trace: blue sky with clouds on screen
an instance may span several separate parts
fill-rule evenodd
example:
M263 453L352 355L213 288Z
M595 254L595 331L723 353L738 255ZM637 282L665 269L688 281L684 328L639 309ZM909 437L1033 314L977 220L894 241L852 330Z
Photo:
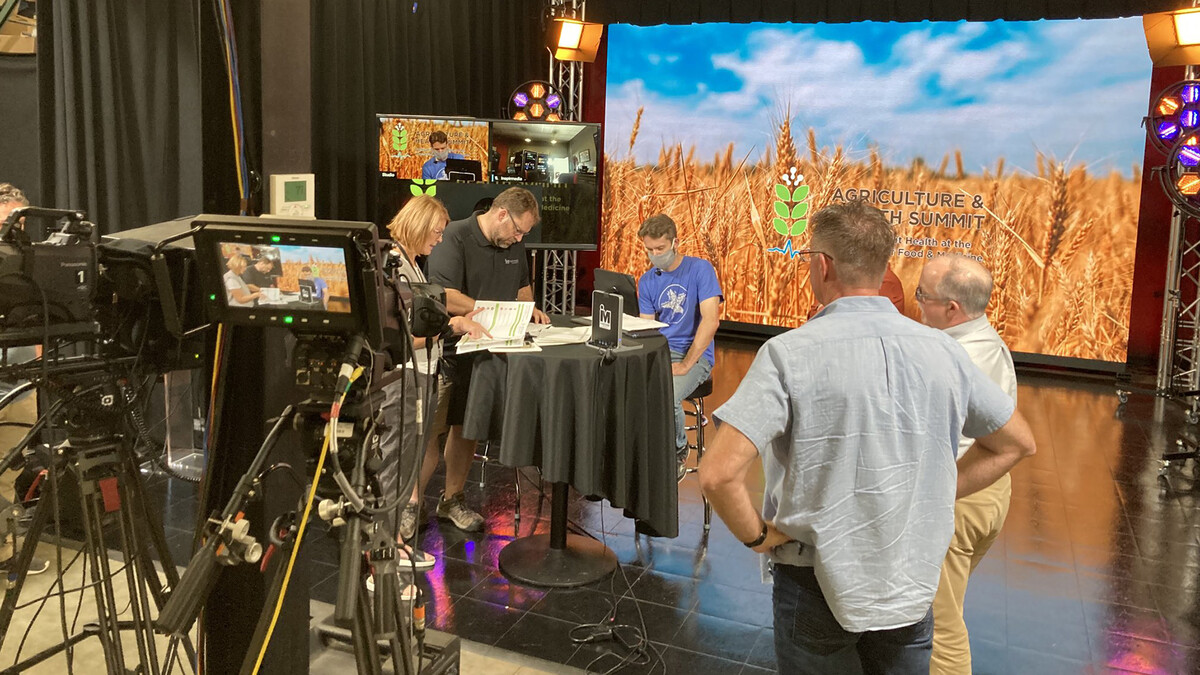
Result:
M773 144L773 130L790 102L798 148L802 149L804 128L815 127L820 145L844 144L857 160L875 143L889 164L906 164L919 155L935 166L945 153L961 147L969 173L1004 157L1008 165L1032 169L1035 150L1088 163L1095 173L1115 168L1128 175L1133 164L1142 162L1145 135L1139 125L1148 105L1150 65L1140 18L1084 21L809 24L710 24L648 27L610 26L605 143L610 155L626 156L630 131L638 106L645 106L635 154L643 163L656 161L661 144L695 145L698 158L706 161L733 140L736 162L753 147L752 160Z

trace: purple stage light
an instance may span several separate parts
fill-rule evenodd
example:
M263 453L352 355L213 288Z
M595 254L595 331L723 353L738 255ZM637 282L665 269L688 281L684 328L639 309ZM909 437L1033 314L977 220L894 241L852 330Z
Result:
M513 101L516 106L522 108L527 105L529 100L528 95L524 92L520 92L513 96Z
M1200 148L1191 145L1183 147L1179 152L1178 157L1179 162L1186 166L1193 167L1200 165Z
M1194 128L1200 124L1200 112L1192 109L1186 109L1180 115L1179 120L1181 125L1185 128Z
M556 94L551 93L546 99L546 104L549 108L553 109L557 109L561 102L561 98Z
M1181 95L1185 103L1195 103L1200 101L1200 85L1192 84L1184 86L1181 91Z
M1163 140L1173 140L1179 133L1180 129L1178 125L1171 121L1163 121L1157 127L1156 132L1159 138Z

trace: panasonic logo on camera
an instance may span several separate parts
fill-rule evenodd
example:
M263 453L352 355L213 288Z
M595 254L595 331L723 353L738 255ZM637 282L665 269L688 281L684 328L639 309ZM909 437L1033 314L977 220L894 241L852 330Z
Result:
M89 265L86 261L84 262L64 262L60 263L60 267L67 268L85 268Z

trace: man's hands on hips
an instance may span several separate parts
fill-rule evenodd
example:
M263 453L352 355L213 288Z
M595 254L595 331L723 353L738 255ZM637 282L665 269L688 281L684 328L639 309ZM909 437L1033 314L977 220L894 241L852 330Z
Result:
M751 549L758 553L769 553L776 547L792 541L792 539L775 527L773 523L767 521L767 535L763 543L758 546Z
M691 367L686 365L681 361L677 362L672 362L672 376L682 376L687 374Z

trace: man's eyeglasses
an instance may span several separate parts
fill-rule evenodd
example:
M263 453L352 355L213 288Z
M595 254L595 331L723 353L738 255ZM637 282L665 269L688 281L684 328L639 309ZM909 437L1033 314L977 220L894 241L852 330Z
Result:
M917 301L922 303L931 302L948 302L949 300L945 298L936 297L929 294L922 288L919 285L916 289L914 294Z
M507 213L508 217L510 221L514 236L522 238L528 235L536 225L531 226L528 230L520 230L517 224L511 213Z
M793 254L795 258L803 262L811 262L814 256L818 254L823 255L827 260L832 261L834 260L832 256L825 252L813 249L803 249L798 251L794 251Z

